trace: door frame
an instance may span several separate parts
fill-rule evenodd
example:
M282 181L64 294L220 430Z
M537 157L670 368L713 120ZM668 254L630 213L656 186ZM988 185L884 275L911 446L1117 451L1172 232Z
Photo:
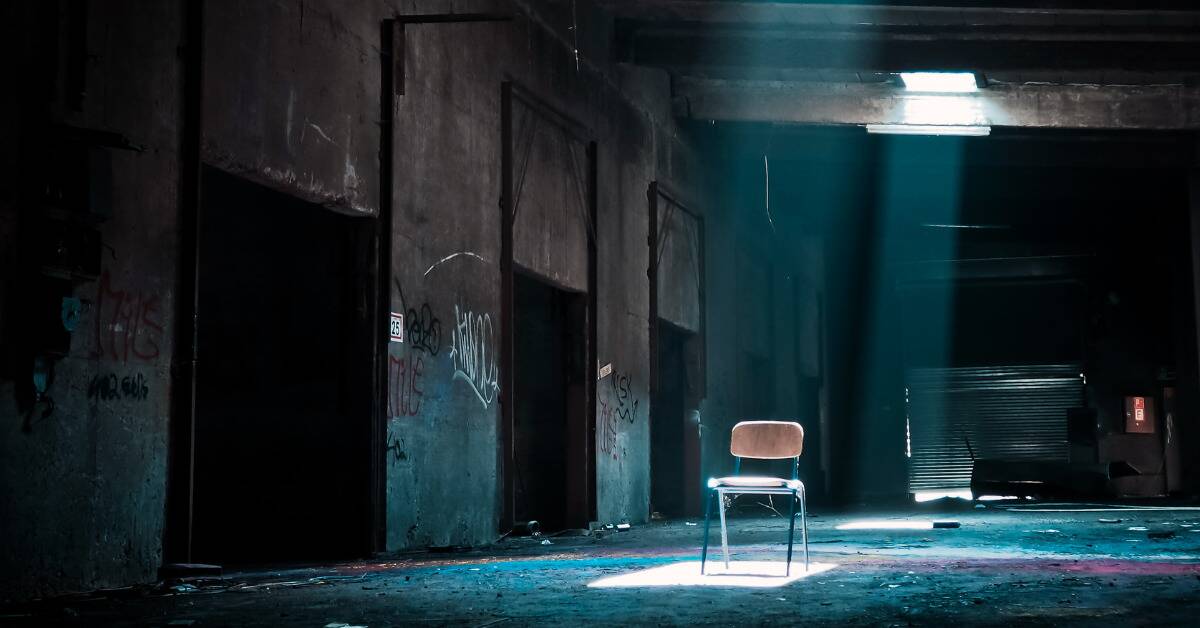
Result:
M586 290L584 367L589 371L584 378L585 410L582 427L568 424L567 521L591 522L596 516L595 418L596 414L596 382L589 369L596 363L597 325L597 144L591 130L573 117L543 100L510 77L501 82L501 193L499 206L501 229L500 360L499 369L500 391L500 418L497 465L499 513L497 527L500 532L511 530L514 524L515 490L514 399L515 366L514 357L514 220L516 211L515 166L513 151L513 106L515 101L531 110L541 122L549 123L586 147L586 162L584 166L587 239L587 273Z
M669 228L669 219L675 210L681 211L693 219L697 226L697 243L699 328L685 343L685 366L697 369L685 379L690 395L685 395L685 412L699 408L699 402L707 396L707 327L706 304L706 245L704 216L688 207L662 182L655 180L650 182L647 189L648 211L648 226L649 338L650 380L649 403L650 429L653 429L655 404L660 387L659 343L659 323L658 284L661 258ZM685 508L691 512L693 505L698 510L701 497L699 487L693 496L689 493L685 498ZM699 441L696 453L698 471L703 470L703 442ZM663 214L663 229L659 229L660 206ZM685 477L685 489L689 481Z

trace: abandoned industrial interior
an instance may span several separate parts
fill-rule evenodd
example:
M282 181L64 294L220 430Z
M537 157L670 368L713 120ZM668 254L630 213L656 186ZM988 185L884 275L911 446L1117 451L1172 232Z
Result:
M0 626L379 626L672 625L1196 625L1200 593L1200 6L1163 1L955 0L49 0L1 3L9 65L0 114Z

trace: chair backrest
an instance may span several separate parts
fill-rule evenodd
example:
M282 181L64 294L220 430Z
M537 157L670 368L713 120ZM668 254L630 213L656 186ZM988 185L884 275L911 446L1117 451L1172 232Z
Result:
M730 451L734 456L761 459L779 459L794 458L800 456L803 446L804 432L800 423L780 421L742 421L735 425L732 432Z

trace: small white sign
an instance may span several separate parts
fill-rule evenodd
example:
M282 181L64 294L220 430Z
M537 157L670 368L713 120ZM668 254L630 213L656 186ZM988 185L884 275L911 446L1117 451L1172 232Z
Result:
M598 379L602 379L608 376L612 373L613 368L611 363L609 363L599 369L599 374Z
M404 318L403 313L395 312L391 312L390 317L389 332L391 342L404 343Z

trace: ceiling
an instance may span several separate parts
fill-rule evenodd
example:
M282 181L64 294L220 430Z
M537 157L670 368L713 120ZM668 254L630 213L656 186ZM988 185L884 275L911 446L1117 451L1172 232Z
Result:
M860 125L897 108L898 88L893 74L903 71L958 70L976 72L982 86L978 102L985 103L983 117L1002 127L1200 129L1200 115L1190 114L1200 97L1200 8L1176 8L1175 3L1099 1L1084 9L1046 0L972 2L941 0L938 7L910 1L876 4L857 2L780 2L677 0L608 1L603 3L614 15L614 52L618 61L666 70L674 79L677 115L702 119ZM816 113L811 110L820 97L836 93L850 98L825 102ZM1178 107L1170 114L1146 115L1172 106ZM838 113L850 109L856 114L841 120ZM1086 103L1074 104L1081 93ZM769 111L757 106L771 102ZM703 103L720 104L704 110ZM1131 97L1137 106L1124 106Z

